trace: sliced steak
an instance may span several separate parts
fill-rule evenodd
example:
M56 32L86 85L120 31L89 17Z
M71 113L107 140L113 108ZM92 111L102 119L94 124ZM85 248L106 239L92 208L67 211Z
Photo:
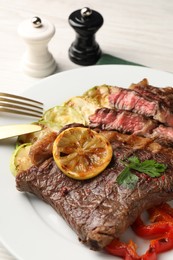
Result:
M138 93L136 90L119 88L117 87L115 92L114 93L109 95L109 99L110 105L114 108L121 110L125 110L132 111L132 112L144 115L148 117L151 117L156 120L169 126L173 127L173 120L172 105L168 105L164 100L158 97L157 99L152 97L147 96L146 94Z
M152 134L149 136L152 138L157 142L169 147L173 147L173 128L171 127L167 127L163 125L159 125L158 127L154 129Z
M173 162L172 149L167 149L158 144L153 143L151 139L134 136L128 136L114 132L105 131L103 133L110 141L113 147L114 155L110 165L100 174L95 178L83 181L74 180L68 177L61 172L52 158L48 159L39 166L33 166L28 170L20 173L16 178L17 190L25 192L31 192L49 204L60 214L76 233L81 241L93 249L99 250L109 244L115 237L119 237L135 220L138 215L144 210L173 198ZM140 177L134 189L121 187L116 181L117 177L125 167L122 163L122 159L126 159L133 155L139 156L140 160L153 159L159 162L167 164L167 169L160 178L152 178L145 175L146 174L135 172Z
M129 111L120 110L105 108L100 108L102 109L97 109L95 113L89 117L90 123L91 124L89 124L91 128L100 128L104 130L115 130L119 131L123 133L136 134L145 136L147 134L151 133L153 129L157 127L157 122L151 119L147 118L142 115L137 114Z
M168 87L160 88L150 85L149 84L147 80L148 79L143 79L142 81L136 84L132 84L129 88L137 92L142 96L151 99L149 100L154 100L159 102L163 102L165 105L169 107L172 112L173 110L172 104L173 102L173 89L172 87Z
M144 137L148 137L154 139L156 143L157 142L165 146L169 147L173 147L173 128L162 125L162 124L158 125L157 121L144 117L144 116L127 111L118 110L114 109L102 108L97 110L94 114L89 117L90 120L90 124L89 124L91 128L99 128L103 130L115 130L120 132L123 133L139 135Z

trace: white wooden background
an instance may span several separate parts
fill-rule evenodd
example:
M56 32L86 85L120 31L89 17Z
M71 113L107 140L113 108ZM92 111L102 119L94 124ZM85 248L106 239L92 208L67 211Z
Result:
M96 38L103 52L112 54L118 57L132 61L154 68L166 71L173 72L173 0L106 0L14 0L0 0L0 85L0 90L13 92L22 91L30 86L38 80L29 77L23 74L20 69L20 61L25 49L25 45L23 41L19 36L17 32L17 28L22 21L26 19L31 18L36 15L49 20L56 26L56 33L48 46L58 64L58 71L62 71L78 67L69 60L68 55L68 49L75 37L75 33L68 23L68 15L72 12L83 7L87 6L100 12L104 18L104 24L100 30L96 33Z
M0 0L0 91L4 92L19 93L24 91L32 85L41 79L32 78L23 74L20 68L20 64L21 58L25 50L25 44L18 34L17 29L19 25L23 20L37 16L47 19L55 25L56 29L56 33L49 45L49 49L58 63L58 72L71 69L78 67L69 60L68 55L68 50L75 37L75 33L68 23L68 17L73 11L81 8L87 6L100 12L104 18L104 24L101 29L97 32L96 38L103 52L153 68L165 71L173 72L173 1L171 0L74 0ZM0 260L13 259L0 244Z

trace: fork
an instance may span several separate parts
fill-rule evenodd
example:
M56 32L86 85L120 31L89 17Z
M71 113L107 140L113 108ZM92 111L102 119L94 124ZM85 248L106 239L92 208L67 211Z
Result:
M42 103L38 101L21 96L16 95L12 94L4 93L0 92L0 112L4 112L22 115L40 118L42 116L43 112L43 103Z

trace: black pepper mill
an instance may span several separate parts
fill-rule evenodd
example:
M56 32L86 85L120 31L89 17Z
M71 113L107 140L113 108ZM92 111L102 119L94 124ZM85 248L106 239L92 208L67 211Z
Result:
M100 57L101 56L101 52L100 48L98 44L95 40L95 34L102 25L103 23L103 17L97 12L87 7L85 7L80 10L77 10L72 13L69 17L69 23L76 32L76 38L69 49L69 54L70 60L77 64L82 65L92 65L96 63Z

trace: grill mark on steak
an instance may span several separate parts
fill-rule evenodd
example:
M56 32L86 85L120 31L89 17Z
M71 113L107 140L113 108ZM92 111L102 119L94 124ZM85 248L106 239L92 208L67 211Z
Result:
M167 127L163 125L160 125L156 128L155 128L150 136L152 138L157 142L162 144L168 147L170 146L171 148L173 145L173 128L171 127Z
M51 205L66 221L76 233L82 242L97 250L104 247L111 242L114 237L119 237L134 221L141 212L146 209L172 199L173 197L173 176L172 172L173 164L173 160L170 160L173 154L173 150L164 148L160 145L153 143L150 139L134 136L129 136L113 132L104 131L103 133L111 142L114 152L113 159L108 167L99 175L92 179L82 181L74 180L68 177L61 172L52 158L48 159L39 166L33 166L26 171L20 173L16 178L16 185L18 190L26 192L31 192ZM126 189L116 183L116 177L120 174L124 167L121 162L123 151L125 152L124 158L132 155L136 155L142 160L150 158L154 158L169 165L166 171L160 178L151 178L143 174L136 173L140 178L134 190ZM139 147L137 144L139 141Z
M143 79L142 81L136 84L132 84L129 88L135 91L140 94L140 95L150 99L150 100L154 100L159 101L163 103L170 108L170 111L173 111L172 105L173 101L173 89L172 87L168 87L160 88L153 86L149 85L148 81L147 79Z
M139 135L146 137L152 138L153 139L157 142L168 147L172 147L173 145L173 129L172 127L168 127L158 123L157 121L153 120L142 115L137 114L127 111L105 108L101 108L96 110L94 114L89 117L90 122L89 126L92 128L99 128L103 130L114 130L119 131L123 133Z
M156 102L148 100L145 98L139 95L137 92L130 89L118 88L117 86L117 91L112 94L110 94L108 98L109 98L110 105L114 108L122 110L128 110L137 113L147 115L145 116L150 116L154 117L156 114L158 109L158 105Z
M117 130L123 133L127 133L131 134L131 133L135 134L144 135L151 133L154 128L156 128L156 127L158 123L155 121L151 119L147 118L142 115L136 114L129 111L118 110L114 109L104 108L100 108L102 109L97 109L94 114L89 117L90 122L89 126L93 128L97 128L98 127L104 130Z
M172 102L166 96L166 92L165 90L165 94L158 96L154 98L154 94L146 90L143 94L142 90L141 92L137 92L137 88L136 87L135 91L131 89L126 89L115 87L116 91L115 90L113 94L110 94L108 98L110 103L110 106L117 109L122 110L126 110L130 111L150 117L166 125L173 127L173 123Z

